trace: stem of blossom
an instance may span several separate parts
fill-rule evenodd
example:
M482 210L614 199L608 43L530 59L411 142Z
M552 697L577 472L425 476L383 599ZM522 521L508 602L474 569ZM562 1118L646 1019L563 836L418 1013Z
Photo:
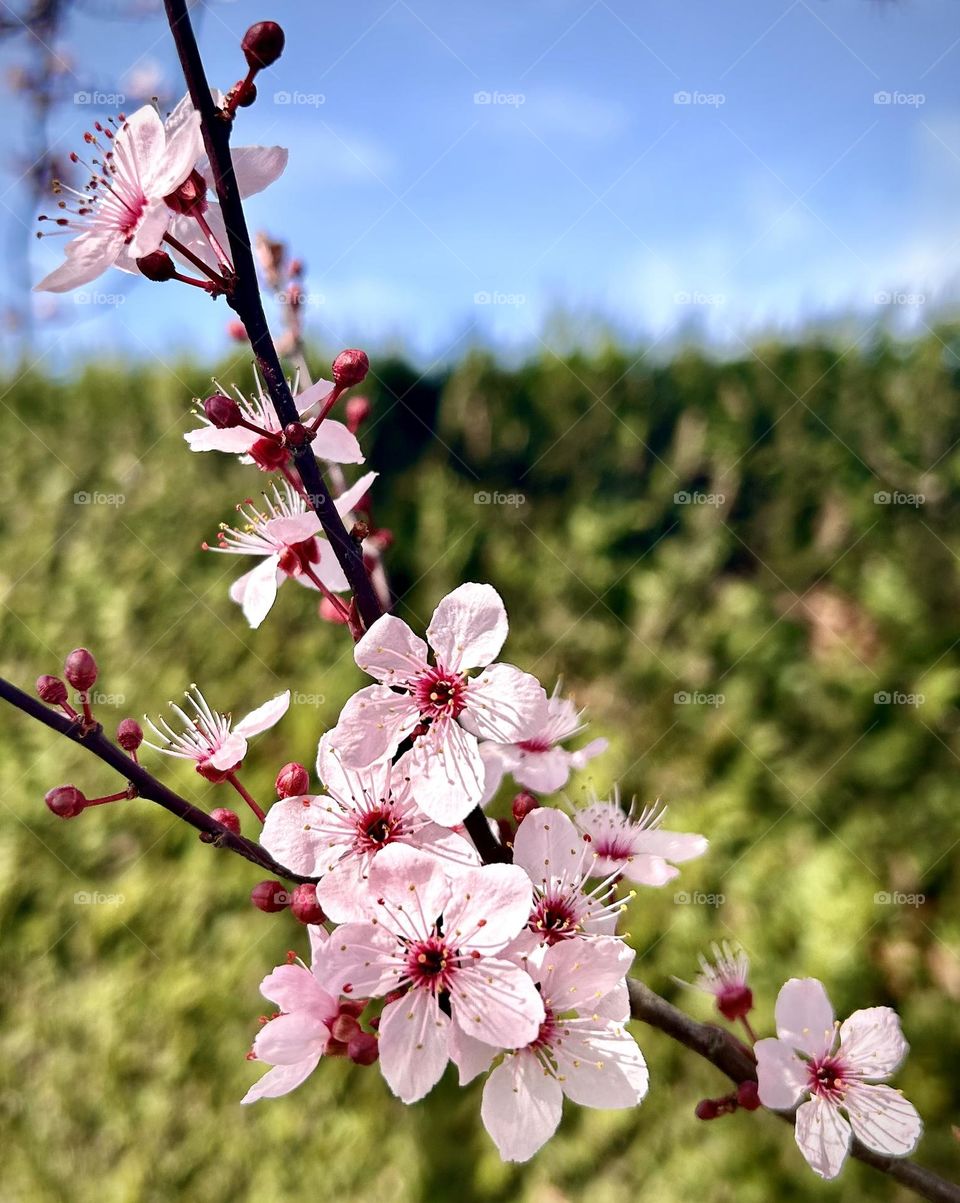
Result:
M82 747L117 772L135 788L138 796L159 805L197 830L211 837L210 843L236 853L274 876L300 883L317 880L293 872L278 862L257 843L231 831L204 811L190 803L167 787L105 736L99 723L89 727L77 716L72 720L0 677L0 698L44 725Z
M194 217L215 254L222 269L228 273L232 273L233 268L227 255L202 213L195 213Z
M711 1063L736 1084L757 1080L756 1063L751 1051L733 1034L713 1024L701 1023L688 1016L637 979L631 977L627 980L632 1017L657 1029ZM932 1203L960 1203L960 1187L912 1161L875 1153L854 1139L850 1152L851 1156L887 1175ZM780 1118L792 1124L795 1118L793 1113L776 1112Z
M165 233L163 240L173 247L177 253L190 262L225 292L228 286L225 279L176 238L168 233ZM189 277L181 277L178 272L175 278L189 280Z
M302 563L303 574L308 578L339 613L345 622L349 622L351 616L349 609L342 599L330 590L319 577L308 563Z
M755 1045L758 1039L747 1016L741 1016L741 1022L746 1032L751 1045Z
M227 301L245 326L266 389L274 406L281 428L300 420L265 317L248 230L229 148L231 122L214 104L188 12L187 0L164 0L165 9L192 102L200 115L203 138L225 224L235 274L227 290ZM383 613L380 603L364 564L362 552L350 537L333 504L316 459L308 444L292 449L295 465L331 546L356 597L358 612L367 628Z
M265 822L266 814L241 783L235 773L232 772L226 775L226 779L236 790L248 805L261 823Z
M89 725L94 725L96 722L89 702L88 693L85 691L79 694L84 721Z

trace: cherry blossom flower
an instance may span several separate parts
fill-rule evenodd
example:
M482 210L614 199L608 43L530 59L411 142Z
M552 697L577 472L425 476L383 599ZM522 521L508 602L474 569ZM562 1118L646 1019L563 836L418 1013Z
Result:
M639 1105L647 1093L649 1078L646 1063L635 1041L623 1026L629 1012L621 986L635 953L619 941L609 938L592 942L572 941L549 948L537 975L546 1014L534 1042L507 1053L485 1082L481 1110L483 1122L504 1161L527 1161L553 1135L561 1119L563 1096L582 1106L615 1110ZM481 1050L460 1045L455 1050L463 1085L483 1063Z
M384 760L361 770L345 769L329 746L330 733L321 738L317 769L326 794L292 797L275 803L268 813L261 839L263 846L284 865L302 875L321 878L317 886L317 899L329 918L338 923L364 920L370 913L369 871L376 857L393 844L410 845L447 861L450 866L476 866L480 861L472 845L461 836L432 822L415 804L407 756L394 763Z
M343 707L332 743L346 765L360 766L394 754L403 739L414 737L418 805L434 820L448 826L458 824L482 798L484 773L479 740L509 744L532 735L543 726L548 700L537 679L504 662L491 665L506 639L508 624L503 602L491 585L467 582L439 602L426 632L435 660L429 664L427 645L400 619L388 614L378 619L355 646L357 665L381 683L360 690ZM469 677L469 669L484 668L478 676Z
M299 491L284 481L263 494L263 508L258 508L250 500L236 508L246 523L241 529L222 525L217 537L217 546L203 545L204 549L225 554L261 557L260 565L236 580L230 589L230 598L239 604L250 626L255 629L261 625L275 602L279 586L288 577L311 589L318 590L317 580L333 592L348 590L349 585L337 558L322 533L320 519ZM334 501L334 507L341 516L348 514L369 489L377 474L368 472Z
M732 946L725 940L720 946L715 943L711 946L712 962L701 953L698 958L701 970L692 983L693 987L713 996L718 1010L724 1017L731 1021L744 1018L753 1007L753 993L748 985L749 959L742 948Z
M501 954L528 920L531 897L530 883L518 866L499 864L463 870L451 878L437 859L402 844L395 844L378 854L368 870L372 895L369 923L341 925L331 941L331 968L346 995L379 996L404 991L385 1005L380 1022L380 1067L389 1086L404 1102L412 1103L429 1092L442 1075L449 1057L451 1031L459 1031L493 1047L520 1047L535 1039L545 1018L544 1005L529 974ZM449 999L449 1015L440 1005L441 993Z
M273 439L268 439L243 426L223 428L215 426L201 413L202 426L183 435L191 450L196 452L217 451L239 455L244 463L255 463L264 471L275 471L283 461L278 459L278 447L285 461L287 452ZM364 457L358 441L341 422L324 418L311 445L314 452L320 459L333 463L364 463ZM256 381L257 395L246 397L235 385L233 390L244 420L273 435L281 434L282 428L271 401L258 377ZM328 381L321 379L303 391L295 391L294 401L301 419L307 421L335 387ZM222 394L223 388L215 381L216 386Z
M796 1114L795 1135L799 1149L815 1173L828 1180L838 1176L848 1152L852 1134L875 1153L903 1157L917 1146L923 1125L914 1107L894 1088L880 1083L896 1070L908 1050L896 1012L884 1006L857 1010L840 1025L821 981L793 978L781 988L775 1009L777 1037L760 1040L755 1045L760 1101L774 1110L789 1110L805 1097Z
M509 744L484 743L481 747L486 773L483 801L488 801L495 795L507 772L520 785L543 794L553 793L565 787L572 771L582 769L594 757L606 750L609 742L601 737L576 750L570 751L561 745L584 730L582 715L571 699L559 696L559 681L549 699L544 722L536 732L524 740Z
M247 1092L241 1102L246 1104L287 1094L301 1084L315 1069L331 1040L331 1030L340 1012L340 1003L321 983L316 972L327 933L321 927L309 926L314 972L301 962L282 965L272 971L261 983L260 992L283 1012L265 1025L254 1040L254 1057L273 1066Z
M588 879L598 876L596 854L588 838L583 835L564 812L551 808L538 808L527 815L518 827L514 842L514 863L525 870L533 885L533 900L527 927L533 937L520 942L516 947L529 949L541 942L551 945L583 936L609 935L615 930L617 918L626 905L615 897L615 883L608 876L588 892L585 887Z
M596 875L618 872L634 883L651 886L661 886L677 877L680 872L675 866L700 856L708 849L708 842L702 835L664 830L661 825L667 808L658 804L644 808L639 817L635 819L633 804L627 812L621 808L619 790L615 790L613 800L595 802L575 815L575 821L581 832L590 838L597 856Z
M180 113L175 124L165 126L153 105L145 105L130 116L104 126L97 122L96 133L85 133L85 140L100 156L92 159L90 180L81 191L59 183L57 192L71 199L60 201L62 217L40 219L54 221L62 233L77 235L64 247L67 260L34 286L37 291L64 292L89 282L115 264L135 271L135 260L159 249L173 215L165 200L188 178L203 150L198 113ZM70 159L87 167L75 153Z
M155 723L147 717L145 721L160 742L144 741L145 745L170 756L194 761L198 772L212 780L218 780L237 769L246 755L248 739L274 726L286 712L290 703L290 690L285 691L251 712L234 725L230 715L213 711L195 684L184 694L189 712L173 702L169 704L182 723L182 730L176 731L164 718Z

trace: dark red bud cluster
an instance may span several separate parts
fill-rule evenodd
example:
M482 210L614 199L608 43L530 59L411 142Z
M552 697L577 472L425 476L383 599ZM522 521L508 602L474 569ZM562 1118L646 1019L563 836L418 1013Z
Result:
M278 60L284 50L285 38L283 30L277 23L270 21L261 21L248 28L241 42L241 48L249 68L254 71L268 67Z
M51 705L60 706L67 701L67 687L60 678L48 674L38 677L36 684L36 691L41 700Z
M512 804L512 812L515 822L519 825L528 814L532 811L539 808L539 802L535 796L526 791L522 791L514 797Z
M301 923L318 925L324 922L326 917L317 900L316 887L313 883L302 883L295 887L290 897L290 907L293 914Z
M227 808L219 807L211 811L211 817L234 834L240 834L241 829L240 820L236 812Z
M169 254L161 250L157 250L135 260L141 275L154 282L166 282L175 277L177 273L176 265Z
M706 1098L699 1101L695 1109L695 1116L701 1120L712 1120L735 1112L739 1109L753 1112L761 1106L757 1081L746 1081L739 1084L736 1090L729 1095L718 1098Z
M271 879L259 882L253 889L250 896L254 906L267 913L277 913L290 905L290 895L279 881Z

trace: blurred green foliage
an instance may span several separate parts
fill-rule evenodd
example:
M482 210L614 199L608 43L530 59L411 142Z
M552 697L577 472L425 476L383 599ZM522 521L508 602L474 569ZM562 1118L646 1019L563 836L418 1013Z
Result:
M476 352L445 376L424 378L402 361L377 362L367 390L376 408L364 436L378 480L375 516L397 536L388 561L404 617L423 623L439 596L464 579L490 580L503 593L514 625L507 656L551 684L559 674L613 747L570 792L622 782L625 795L670 801L670 826L707 833L712 849L670 888L644 891L630 910L638 971L652 986L707 1018L709 1000L678 987L712 939L738 938L753 957L758 1029L769 1031L776 989L790 975L822 976L840 1012L883 1002L899 1009L913 1051L898 1081L928 1121L919 1158L956 1179L960 1160L950 1127L960 1105L958 839L958 553L960 549L960 340L944 328L914 343L762 345L739 361L718 363L690 350L664 366L616 347L506 368ZM278 1199L589 1203L903 1199L890 1182L858 1165L828 1188L805 1168L786 1128L762 1112L700 1124L692 1115L698 1098L724 1090L717 1075L657 1033L638 1029L654 1085L636 1112L568 1111L560 1135L528 1166L501 1166L479 1123L479 1089L444 1084L411 1109L393 1100L378 1074L331 1062L288 1099L241 1109L237 1102L260 1069L243 1060L264 1004L256 992L264 972L306 942L293 919L254 913L246 898L258 875L241 860L213 851L155 807L131 801L58 823L41 803L47 787L72 780L89 793L117 788L107 772L20 715L6 712L0 736L1 1199L18 1203ZM310 594L288 585L263 630L251 633L225 591L245 562L200 553L200 544L262 480L228 458L187 453L190 396L208 391L204 375L185 361L163 372L121 365L92 367L70 383L27 373L4 386L0 463L6 494L0 520L4 672L26 687L79 643L97 652L105 722L157 710L196 680L216 707L243 712L286 685L297 695L287 719L253 746L246 782L264 800L285 759L312 761L317 739L359 681L343 631L318 622ZM165 762L166 779L208 807L230 800L183 766ZM236 361L220 377L248 384L248 365Z

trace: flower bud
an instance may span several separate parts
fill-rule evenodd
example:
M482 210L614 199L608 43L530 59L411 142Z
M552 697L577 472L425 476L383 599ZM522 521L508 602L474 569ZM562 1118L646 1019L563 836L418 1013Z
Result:
M219 807L211 811L211 817L234 834L240 834L241 828L239 817L235 812L227 808Z
M205 417L215 428L226 429L238 426L242 419L242 412L236 401L222 394L214 394L206 399L203 406Z
M290 762L281 769L277 776L275 785L278 798L288 798L305 794L309 788L309 775L307 769L302 764L295 762Z
M356 434L361 425L369 416L372 410L372 405L368 398L361 396L353 396L347 402L345 408L346 425L352 434Z
M270 21L262 21L254 24L246 32L240 45L248 66L255 71L269 66L281 56L285 42L285 36L282 29L277 23Z
M323 620L337 624L346 624L348 619L327 597L323 597L319 604L318 611L320 616Z
M256 86L253 82L239 81L233 93L233 99L236 107L250 107L256 100L258 92Z
M136 752L143 740L143 731L139 723L132 719L126 718L119 723L117 730L117 742L128 753Z
M233 341L242 342L247 342L247 332L243 322L238 319L233 319L227 323L226 331L228 335Z
M303 924L322 924L326 917L317 900L316 887L313 883L303 883L295 887L290 898L290 906L295 917Z
M363 1066L372 1065L379 1057L379 1045L377 1037L371 1033L360 1030L351 1037L348 1043L347 1050L348 1056L355 1063Z
M736 1096L738 1105L745 1110L750 1111L756 1111L761 1105L758 1092L758 1083L754 1081L745 1081L738 1086Z
M734 1021L747 1017L753 1006L753 996L750 988L742 984L732 984L723 988L716 996L717 1009L728 1021Z
M330 1027L330 1034L337 1041L345 1044L349 1042L352 1037L362 1030L358 1021L355 1017L341 1012L333 1021Z
M289 905L290 897L280 882L273 879L268 879L260 882L253 889L250 896L254 906L267 913L275 913L284 909Z
M711 1120L717 1118L721 1113L721 1108L715 1099L704 1098L698 1103L695 1109L695 1114L698 1119L703 1120Z
M151 281L158 282L165 282L175 277L177 271L175 263L169 254L161 250L156 250L136 260L136 264L141 274Z
M66 819L78 816L86 805L86 799L82 792L72 785L67 784L56 787L48 792L45 796L46 805L57 816Z
M536 797L527 791L522 791L514 797L512 804L512 811L514 819L518 825L522 822L525 817L534 810L539 808L539 802Z
M177 214L192 216L202 215L208 207L206 198L207 190L207 183L202 174L194 168L184 182L172 193L164 197L165 205Z
M334 382L341 390L349 388L363 382L369 370L369 359L364 351L357 349L348 349L341 352L334 361L332 367Z
M36 691L41 700L51 705L60 706L67 700L67 690L65 684L60 678L48 674L38 677L36 684Z
M90 689L97 680L98 668L93 656L86 648L78 648L71 652L66 659L64 670L64 674L69 684L78 691L85 692Z
M277 439L260 438L251 446L249 454L259 468L264 471L275 471L286 465L289 455L288 449Z
M295 447L302 446L312 441L316 436L315 432L308 429L302 422L288 423L284 428L284 437L288 446Z

